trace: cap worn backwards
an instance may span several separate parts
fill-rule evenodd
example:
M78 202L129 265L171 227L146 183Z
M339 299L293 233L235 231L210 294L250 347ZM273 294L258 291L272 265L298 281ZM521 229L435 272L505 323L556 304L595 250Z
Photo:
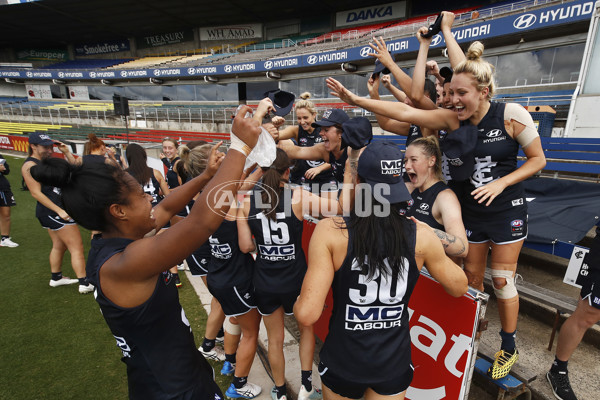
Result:
M378 141L368 145L359 158L357 172L361 179L370 186L372 190L378 190L374 187L379 186L382 188L377 192L391 204L408 201L411 197L402 177L402 171L403 155L400 149L396 144L386 141Z
M447 134L441 144L442 151L445 155L448 161L450 175L454 181L463 181L469 179L473 172L475 163L474 155L474 151L477 141L478 131L476 126L472 125L465 125Z
M52 145L55 143L53 139L45 133L34 132L30 134L28 140L30 144L39 145L45 146Z
M349 118L348 115L343 111L339 109L329 109L324 112L321 119L312 123L313 128L321 127L326 126L341 125L350 119Z

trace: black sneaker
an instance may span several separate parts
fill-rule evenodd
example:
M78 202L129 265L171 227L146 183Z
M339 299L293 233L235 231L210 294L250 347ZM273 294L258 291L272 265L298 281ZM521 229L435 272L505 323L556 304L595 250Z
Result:
M560 400L577 400L577 398L572 390L568 376L568 372L560 372L554 373L550 370L546 375L547 379L550 384L555 397Z

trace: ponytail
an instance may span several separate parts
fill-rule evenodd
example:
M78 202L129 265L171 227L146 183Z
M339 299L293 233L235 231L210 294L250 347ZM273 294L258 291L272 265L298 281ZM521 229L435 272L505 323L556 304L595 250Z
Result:
M41 161L38 165L33 166L30 171L33 178L42 184L61 188L61 198L65 211L79 224L87 229L92 230L104 231L109 225L109 208L111 204L127 204L128 186L125 172L115 166L106 163L98 164L91 164L73 165L62 159L50 157Z
M280 184L284 182L283 175L288 169L290 165L290 160L287 154L284 150L277 148L276 159L270 167L262 168L263 172L262 182L264 186L271 190L263 190L261 196L263 204L269 204L269 211L264 213L267 218L274 220L276 219L276 212L283 189ZM276 193L278 195L272 195L272 193Z

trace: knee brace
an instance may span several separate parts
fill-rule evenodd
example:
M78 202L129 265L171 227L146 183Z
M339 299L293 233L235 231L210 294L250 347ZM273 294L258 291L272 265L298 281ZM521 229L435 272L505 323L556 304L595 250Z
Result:
M224 331L232 335L240 335L241 333L241 329L239 325L231 323L229 318L228 316L225 320L223 325Z
M496 296L499 299L511 299L517 296L518 294L515 284L515 280L513 276L513 272L508 270L498 270L492 269L491 272L492 279L497 278L504 278L506 282L506 285L499 289L497 288L495 284L492 285Z

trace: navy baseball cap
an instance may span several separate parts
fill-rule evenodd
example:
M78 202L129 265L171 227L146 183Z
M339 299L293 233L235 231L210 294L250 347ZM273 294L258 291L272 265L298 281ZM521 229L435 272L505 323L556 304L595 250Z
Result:
M447 67L442 67L439 72L442 77L444 78L444 83L452 82L451 81L453 75L453 71L451 68Z
M291 110L293 106L295 99L295 94L277 89L276 90L272 90L265 93L264 96L269 98L272 102L275 109L275 114L278 116L284 116L288 114Z
M373 77L375 77L379 75L381 73L385 74L389 74L390 72L390 70L385 66L377 59L375 62L375 68L372 74Z
M359 158L357 172L361 179L370 186L373 191L376 184L381 184L388 185L389 190L383 190L381 194L391 204L409 201L411 197L402 177L403 154L397 145L388 141L378 141L368 145Z
M312 127L315 128L325 126L341 125L350 119L347 114L343 111L339 109L329 109L324 112L321 119L312 123Z
M474 151L477 141L478 131L476 126L472 125L465 125L447 134L441 143L442 151L447 158L450 175L454 181L464 181L470 178L473 172L475 163Z
M55 142L51 137L44 133L32 132L34 133L29 134L29 136L28 140L30 144L41 145L43 146L54 145Z
M350 119L342 124L341 147L343 149L349 146L354 149L359 149L364 147L370 143L373 137L371 121L364 117L356 117Z

